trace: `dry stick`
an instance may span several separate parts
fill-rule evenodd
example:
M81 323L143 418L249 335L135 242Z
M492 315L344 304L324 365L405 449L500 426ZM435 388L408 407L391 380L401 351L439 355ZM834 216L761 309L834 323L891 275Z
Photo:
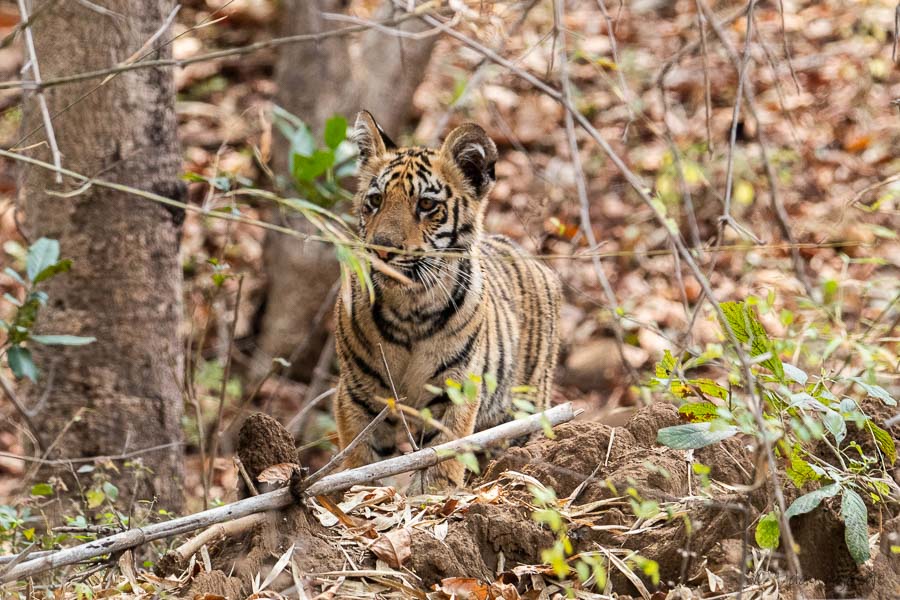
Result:
M697 11L698 25L700 32L700 40L704 79L704 96L705 118L707 141L707 154L711 157L713 153L713 142L711 128L711 115L712 111L711 92L711 81L709 75L709 62L706 32L706 18L697 3Z
M289 488L274 491L188 516L127 531L60 551L25 562L12 569L0 579L0 583L21 580L39 573L95 557L122 551L156 540L186 533L218 523L233 521L245 516L286 507L296 502ZM306 497L329 494L378 479L432 466L454 457L458 453L491 446L501 441L531 434L541 430L546 422L555 425L572 420L577 415L570 402L520 420L516 420L437 446L325 477L306 490Z
M32 419L31 415L18 398L10 383L4 377L0 376L0 387L2 387L4 393L19 413L31 435L35 446L35 450L39 455L42 451L42 440L38 429Z
M607 26L607 36L609 40L611 52L616 69L622 93L622 97L626 106L629 115L629 119L623 130L622 139L626 141L629 127L636 119L632 103L633 96L624 75L624 71L619 63L617 43L614 32L613 21L608 12L604 0L595 0L602 14ZM556 26L563 27L560 21ZM564 43L564 36L560 41ZM560 16L562 16L562 10L560 10Z
M377 344L380 351L382 361L386 371L393 396L393 400L398 405L402 404L397 391L395 385L382 344L380 342ZM415 451L420 450L409 428L403 411L400 409L399 414L400 418L412 448Z
M363 442L368 440L368 438L375 428L383 422L391 411L390 406L385 406L353 439L350 443L336 454L322 467L303 481L299 491L302 492L308 489L323 478L340 466L343 460Z
M789 225L789 219L778 191L777 176L768 154L766 139L755 101L755 94L752 83L748 81L743 90L744 98L747 104L748 111L753 119L757 122L757 137L770 191L772 209L776 217L782 235L789 244L797 244ZM740 69L738 56L721 26L709 17L711 10L704 0L697 0L698 4L704 12L708 19L714 32L721 42L726 53L736 69ZM806 273L805 265L798 248L791 248L791 258L795 273L803 286L808 296L812 296L813 289Z
M145 448L116 455L102 455L86 457L79 457L56 459L39 458L26 456L3 451L0 451L0 456L13 459L45 465L64 465L88 463L93 462L104 462L120 460L126 460L133 457L153 452L170 449L170 448L183 445L183 442L173 442Z
M330 388L309 401L307 401L303 407L285 426L288 431L296 436L295 432L302 431L305 425L306 418L310 412L324 400L336 393L336 388Z
M734 157L737 139L737 130L740 119L740 114L746 77L750 60L750 50L752 46L753 24L753 10L755 6L756 0L749 0L747 12L747 21L743 56L738 69L738 85L730 130L728 154L726 166L726 174L724 208L721 222L725 225L729 225L742 235L746 235L747 231L735 221L731 214L731 203L733 191L734 167Z
M0 83L0 89L20 88L25 89L46 89L50 87L104 77L114 74L145 68L181 68L191 64L253 53L262 49L297 43L318 42L333 37L339 37L371 29L368 25L357 25L315 34L302 34L271 39L233 48L211 52L183 59L170 58L140 61L129 64L120 64L104 69L84 72L41 81L39 87L34 81L24 80L16 80ZM376 23L385 26L395 25L427 13L437 3L429 2L418 7L415 11Z
M575 174L576 187L580 202L580 215L581 227L590 248L597 247L597 241L592 228L589 199L577 142L572 114L568 110L565 114L565 125L569 146L570 158ZM638 374L625 355L625 343L619 304L598 257L594 257L592 261L595 273L611 308L613 328L619 354L623 366L635 383L641 380ZM554 0L554 25L559 52L560 74L563 101L567 103L571 103L571 85L567 58L565 32L562 26L563 16L562 0ZM609 36L613 35L610 29Z
M398 250L356 240L330 238L322 235L306 234L287 227L226 212L209 212L195 205L182 202L137 188L87 176L64 168L58 169L53 164L0 148L0 157L54 171L84 183L83 189L94 186L111 189L208 217L242 223L302 240L330 244L355 249L384 250ZM579 260L602 257L661 256L672 254L669 249L639 251L620 251L602 252L592 249L574 254L524 254L503 260ZM825 243L796 243L797 249L806 248L868 247L872 245L852 240L839 240ZM790 244L745 245L733 244L721 247L715 251L744 251L764 249L790 249ZM513 72L518 75L555 100L560 101L561 96L557 91L524 71ZM441 252L404 250L399 252L407 256L434 256L454 258L467 257L468 253L449 251ZM573 112L576 121L596 141L600 134L571 103L563 107ZM634 179L625 178L631 186L643 185L638 177L629 171ZM373 266L382 270L376 261L372 261ZM650 197L645 192L641 199ZM388 270L389 277L394 275ZM618 168L620 164L613 161ZM56 194L62 197L67 195Z
M212 434L211 445L209 455L209 467L206 474L206 490L210 489L215 468L215 461L217 456L219 443L223 432L220 430L226 396L227 386L230 375L235 334L241 300L243 281L243 275L238 280L238 286L229 337L221 386L216 420L211 430Z
M41 88L42 82L31 27L24 24L24 31L25 44L29 57L29 62L37 92L37 97L47 139L54 164L57 168L61 168L61 155L57 142L45 95ZM25 0L18 0L18 5L22 24L28 23L28 14ZM56 177L56 184L62 184L62 175L57 170Z
M233 537L251 529L264 522L267 517L265 513L256 513L231 521L214 525L174 549L166 553L166 557L173 557L178 565L185 563L205 545L208 545L218 540Z
M781 511L781 525L784 532L789 564L794 575L800 577L802 573L788 522L784 517L787 507L777 474L777 466L771 442L765 434L767 426L762 414L762 407L750 366L750 360L727 320L708 279L697 264L678 232L671 228L665 215L660 212L640 178L631 170L592 124L572 103L565 100L561 93L530 73L518 67L478 42L451 28L444 28L446 33L496 63L507 68L511 73L533 85L537 89L560 103L599 146L652 213L655 219L664 229L684 261L688 265L713 307L730 344L736 353L750 393L752 412L757 425L760 429L772 480L775 498ZM443 26L440 22L428 15L422 15L422 19L437 26Z

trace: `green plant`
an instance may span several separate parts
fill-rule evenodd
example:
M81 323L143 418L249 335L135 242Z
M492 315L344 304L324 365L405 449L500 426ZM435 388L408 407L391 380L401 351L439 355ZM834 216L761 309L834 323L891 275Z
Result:
M897 460L897 451L891 435L879 426L862 408L862 400L867 397L894 407L897 402L884 388L861 376L845 376L822 369L814 374L782 360L780 355L790 349L796 357L801 347L795 342L784 343L769 337L758 315L757 305L772 307L771 295L764 305L761 301L727 302L720 305L729 326L750 357L764 424L761 429L752 411L756 401L740 383L741 368L737 356L714 346L695 356L676 357L667 351L657 366L652 385L673 395L681 402L679 412L688 423L659 429L658 442L672 448L695 450L742 433L772 444L777 454L786 464L786 474L796 487L817 486L814 490L800 497L788 508L785 517L790 517L811 511L827 498L840 495L847 547L856 562L860 564L869 558L866 506L860 494L867 495L874 504L888 502L897 489L887 470ZM773 511L758 521L755 537L760 548L776 548L780 542L779 516ZM722 383L709 378L689 376L688 372L714 363L726 367L727 382ZM854 426L863 440L871 440L871 450L866 450L849 432L849 425ZM782 323L791 324L794 315L781 314ZM838 301L837 288L830 293L830 302Z
M5 354L8 366L17 379L24 377L36 382L39 372L32 359L32 355L28 346L31 342L46 345L65 345L72 346L88 344L94 342L95 338L70 335L37 334L33 332L41 307L45 306L48 300L48 294L38 289L38 284L70 270L72 264L70 259L60 259L59 241L41 237L28 248L24 258L25 268L24 276L11 267L4 268L4 273L21 285L24 290L24 299L20 300L9 293L4 294L3 298L17 308L10 322L0 319L0 328L6 332L6 339L0 346L0 359Z
M340 185L340 180L356 175L356 160L357 151L355 145L347 140L347 120L341 115L334 115L326 121L321 145L315 138L309 126L299 118L276 105L273 109L274 123L279 132L289 141L291 173L295 189L312 202L323 207L330 207L340 200L352 200L352 195Z

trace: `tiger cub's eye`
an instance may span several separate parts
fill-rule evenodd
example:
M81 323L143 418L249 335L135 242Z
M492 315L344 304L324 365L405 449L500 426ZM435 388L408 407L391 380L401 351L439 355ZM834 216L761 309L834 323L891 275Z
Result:
M419 211L424 212L428 212L432 210L436 207L437 203L434 199L428 198L421 198L418 203L418 207Z
M381 194L372 194L366 197L369 205L372 209L379 209L382 203L382 198Z

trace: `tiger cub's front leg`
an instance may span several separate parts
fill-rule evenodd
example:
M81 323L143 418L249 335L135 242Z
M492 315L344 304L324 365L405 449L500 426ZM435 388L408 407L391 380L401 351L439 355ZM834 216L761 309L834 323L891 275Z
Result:
M369 397L357 396L342 374L334 406L334 411L339 441L339 446L343 451L380 412ZM380 424L344 458L343 468L350 469L373 463L395 455L397 451L392 416Z
M469 402L459 405L453 404L445 394L429 402L429 408L444 406L445 410L439 420L442 428L433 428L426 425L420 439L428 448L471 435L474 431L479 407L479 402ZM427 469L415 473L407 493L412 495L461 486L464 484L465 466L456 459L449 459Z

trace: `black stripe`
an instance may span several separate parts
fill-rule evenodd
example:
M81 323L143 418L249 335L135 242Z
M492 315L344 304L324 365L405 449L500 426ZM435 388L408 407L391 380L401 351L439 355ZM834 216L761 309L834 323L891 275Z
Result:
M367 399L358 395L356 390L354 390L348 383L344 383L347 394L351 401L363 409L370 417L374 418L380 413L380 409L375 409Z
M447 302L444 308L436 311L423 313L422 317L426 320L435 322L420 338L424 338L430 337L445 327L453 316L465 305L465 301L469 290L468 283L465 276L460 276L457 281L451 296L451 300ZM465 258L460 260L460 272L466 275L471 274L471 263L469 259Z
M450 243L450 247L455 247L458 241L458 233L457 229L459 222L459 202L453 202L453 221L451 230L453 234Z
M474 344L481 331L481 323L476 330L466 341L461 349L450 358L441 362L431 377L436 378L442 373L458 366L467 360L470 356L471 351Z
M405 340L395 334L397 328L385 319L381 311L381 305L377 300L371 311L374 324L383 338L389 343L401 346L408 350L411 350L411 343L407 335Z
M504 336L498 329L498 333L497 337L498 345L498 365L495 373L494 374L497 386L495 392L502 395L502 386L505 375L505 363ZM496 302L493 302L495 319L499 325L501 322L501 318ZM507 333L509 330L509 326L507 323Z
M360 371L371 378L377 380L382 389L388 390L390 388L380 373L368 364L364 359L348 348L348 351L354 363Z
M439 435L440 431L439 429L433 429L425 433L421 436L421 440L420 445L424 446L430 443Z

